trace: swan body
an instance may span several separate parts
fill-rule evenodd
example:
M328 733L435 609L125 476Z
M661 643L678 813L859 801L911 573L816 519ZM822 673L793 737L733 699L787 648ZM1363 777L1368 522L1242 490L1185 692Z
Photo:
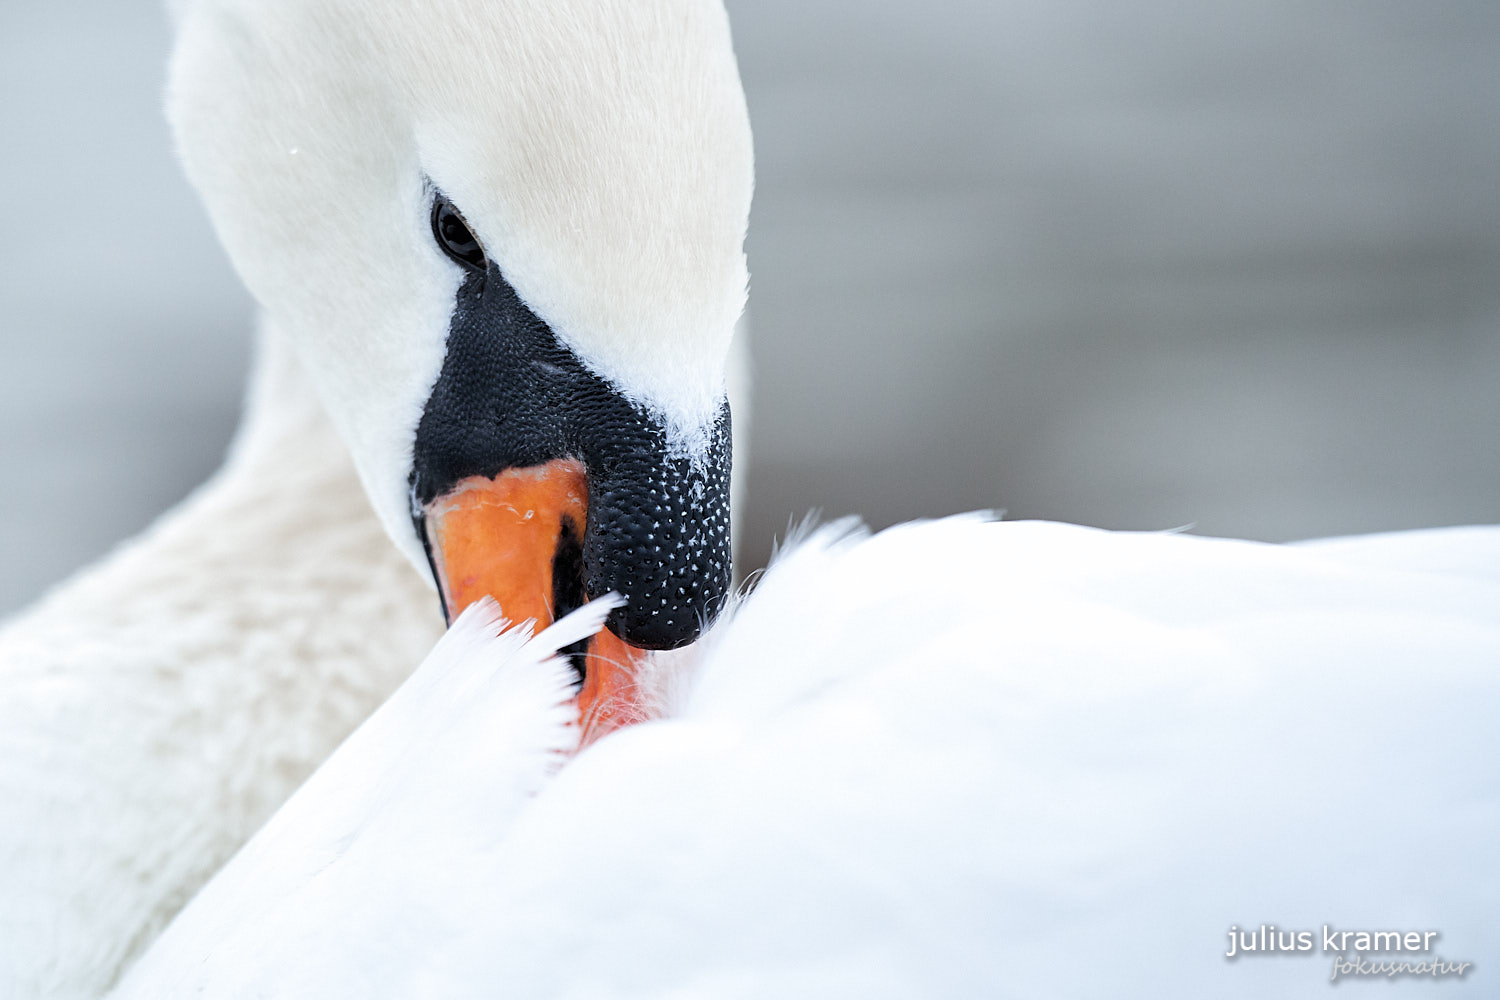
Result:
M550 654L603 619L591 606L532 640L513 630L497 637L494 608L471 607L414 675L200 894L127 977L118 998L301 996L564 997L1323 996L1332 956L1225 956L1230 928L1439 930L1433 953L1486 971L1500 956L1493 934L1500 880L1492 845L1500 809L1493 708L1500 694L1500 528L1453 529L1288 546L967 517L902 526L871 537L835 524L798 543L688 656L648 667L655 720L605 737L559 769L560 754L576 742L566 669Z
M1297 548L958 519L860 537L830 528L794 549L705 641L681 651L728 596L729 359L747 284L743 246L752 182L750 129L719 0L181 0L168 104L185 167L261 311L261 367L240 440L223 472L160 526L46 600L0 634L0 997L100 997L147 947L119 996L479 996L911 995L1146 991L1146 983L1252 994L1287 966L1225 969L1218 944L1231 922L1431 921L1480 963L1496 885L1487 852L1497 813L1487 712L1496 695L1495 529ZM578 738L569 669L597 682L605 649L622 650L615 690L657 721L610 735L559 768ZM490 500L521 477L560 498L530 569L510 568ZM487 601L465 618L451 568L464 558L560 620L533 639L500 634ZM390 693L437 636L434 587L457 624L413 678L288 802L293 789ZM1434 801L1393 810L1390 791L1420 786ZM1141 928L1167 943L1153 961ZM284 802L247 848L219 867Z

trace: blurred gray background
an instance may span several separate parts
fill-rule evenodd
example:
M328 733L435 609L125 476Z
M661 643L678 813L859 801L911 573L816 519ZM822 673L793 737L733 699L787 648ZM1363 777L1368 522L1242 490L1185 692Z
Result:
M1274 539L1500 519L1500 4L1487 0L1180 3L1169 0L867 1L729 0L757 138L758 186L750 242L757 384L745 553L753 563L794 514L862 512L875 523L979 507L1121 528L1167 528ZM166 509L216 466L236 420L252 310L173 161L159 107L168 28L152 0L6 1L0 11L0 614L18 607Z

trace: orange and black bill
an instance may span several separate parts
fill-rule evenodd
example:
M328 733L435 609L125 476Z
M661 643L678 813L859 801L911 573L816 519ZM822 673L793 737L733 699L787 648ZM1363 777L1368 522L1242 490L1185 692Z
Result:
M485 595L495 598L506 618L513 623L534 621L538 630L583 604L582 539L587 520L588 490L585 469L577 460L557 460L540 466L504 472L494 478L470 477L429 506L426 515L427 544L448 620ZM605 631L567 651L579 675L579 707L585 742L644 717L635 686L635 667L646 652Z
M732 571L729 530L729 414L726 402L700 434L670 438L663 421L587 368L522 301L492 264L466 278L458 292L442 369L425 407L414 444L411 500L419 534L427 548L449 621L471 602L489 593L512 623L535 619L538 629L592 598L615 592L625 601L607 619L607 630L571 652L580 674L580 709L587 739L636 719L640 710L633 669L646 650L675 648L694 641L727 599Z

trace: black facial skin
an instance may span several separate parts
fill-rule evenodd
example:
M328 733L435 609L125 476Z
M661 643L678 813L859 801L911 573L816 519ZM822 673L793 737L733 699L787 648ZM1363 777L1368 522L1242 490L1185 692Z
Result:
M714 426L708 457L697 461L669 455L664 426L584 367L517 295L492 262L470 266L456 296L443 366L426 404L416 435L411 488L419 510L469 476L493 477L502 471L573 457L585 465L589 490L587 521L581 536L582 590L590 597L616 591L628 602L610 614L607 626L624 641L641 648L668 649L691 643L720 610L728 594L732 572L729 521L730 415L726 401ZM564 532L556 561L559 569L578 565L577 540ZM583 596L565 579L555 581L555 598L571 606ZM428 544L422 517L416 517L417 534ZM572 607L556 606L559 617Z

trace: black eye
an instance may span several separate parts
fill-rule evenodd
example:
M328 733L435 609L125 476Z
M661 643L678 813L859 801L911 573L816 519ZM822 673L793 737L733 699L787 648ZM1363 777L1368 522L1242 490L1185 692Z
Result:
M438 244L450 258L468 268L481 273L486 270L486 258L482 247L467 225L458 211L446 197L438 194L434 200L431 219L432 231Z

